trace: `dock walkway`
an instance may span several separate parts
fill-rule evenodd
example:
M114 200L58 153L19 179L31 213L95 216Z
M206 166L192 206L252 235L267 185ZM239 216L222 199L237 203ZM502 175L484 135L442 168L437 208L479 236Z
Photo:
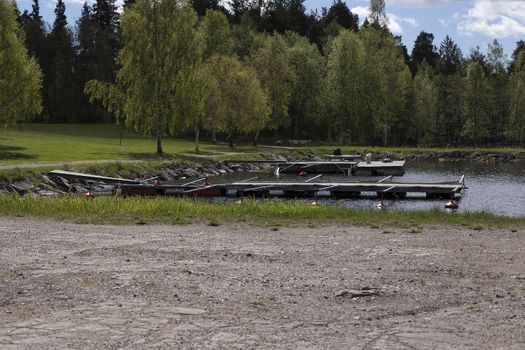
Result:
M454 198L464 189L464 176L458 181L438 183L409 183L391 182L391 177L375 182L344 182L340 183L310 182L237 182L221 184L201 184L195 183L184 185L144 185L122 184L120 188L122 195L144 195L148 196L159 195L168 195L198 197L217 197L221 196L238 197L246 196L263 197L308 198L316 198L320 197L331 198L356 198L365 193L376 193L378 197L389 197L404 198L409 194L423 194L428 198Z

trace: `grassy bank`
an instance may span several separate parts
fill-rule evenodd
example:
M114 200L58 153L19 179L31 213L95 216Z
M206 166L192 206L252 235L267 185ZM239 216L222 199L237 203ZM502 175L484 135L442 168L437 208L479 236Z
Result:
M67 164L58 168L71 171L80 172L104 176L130 178L129 179L150 177L159 173L162 169L177 166L192 166L196 163L189 160L182 159L173 161L147 161L134 163L120 162L97 163L75 164ZM58 167L40 167L36 168L19 168L4 170L0 170L0 184L7 184L27 179L31 180L36 184L40 184L42 181L41 175L46 173L51 170L56 169Z
M422 225L461 225L478 229L497 227L517 228L525 226L525 217L513 218L499 216L487 213L449 213L439 209L423 211L381 211L361 209L351 209L333 206L317 206L272 200L262 201L246 201L242 204L229 203L219 204L200 200L159 198L148 199L140 198L100 197L93 200L76 196L49 198L30 196L24 197L5 195L0 197L0 216L32 216L79 220L84 222L138 224L153 223L168 223L179 224L205 220L212 224L219 224L224 221L238 221L269 222L274 225L298 222L315 225L325 222L344 223L362 226L400 226L410 228L416 231Z
M122 129L110 124L23 124L20 129L0 130L0 164L4 165L30 163L44 163L69 162L91 160L121 160L150 158L155 157L156 146L154 138L131 132L123 131L121 144L120 136ZM192 140L166 137L163 142L164 151L167 155L196 154L194 150L195 145ZM202 141L200 154L215 154L215 152L232 152L228 145L216 145ZM246 146L237 150L247 150Z
M155 154L155 142L154 138L135 133L125 131L121 128L110 124L23 124L19 129L0 130L0 165L32 164L45 163L61 163L96 160L103 160L158 159ZM525 148L464 148L389 147L355 146L344 146L333 144L297 146L290 150L278 150L270 148L258 148L250 146L236 146L233 150L226 145L215 145L207 142L203 139L200 155L214 156L218 159L254 159L258 153L280 153L286 155L294 154L299 156L309 152L321 154L330 153L336 148L340 148L347 154L369 152L384 154L393 153L400 155L407 155L419 153L444 153L458 151L464 153L525 153ZM167 155L178 157L182 155L193 156L197 154L194 150L194 144L193 140L165 137L163 143L164 150ZM248 154L227 154L232 151L237 152L244 152Z
M340 146L333 144L335 145L311 145L299 146L298 149L303 152L310 152L318 154L326 153L331 155L334 149L341 149L343 154L361 154L365 151L369 152L382 154L389 153L400 155L424 154L439 153L445 153L460 152L466 154L521 154L525 153L525 148L515 147L517 148L505 147L481 147L477 148L469 147L451 147L447 148L443 147L392 147L370 146Z

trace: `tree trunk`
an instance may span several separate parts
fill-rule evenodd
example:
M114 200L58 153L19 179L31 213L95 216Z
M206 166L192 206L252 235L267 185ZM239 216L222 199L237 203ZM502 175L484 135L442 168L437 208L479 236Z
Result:
M295 139L299 139L299 135L300 129L299 131L300 126L299 119L297 116L294 120L294 135Z
M254 146L258 146L258 140L260 132L259 130L257 131L256 132L253 140L253 144Z
M218 143L217 142L217 138L216 131L212 131L211 138L211 142L214 144Z
M200 130L196 125L195 130L195 149L198 153L199 151L199 140Z
M229 143L229 147L232 148L234 147L233 140L233 134L231 131L230 133L227 138L227 139Z
M383 139L383 146L385 146L386 148L388 141L388 126L385 124Z
M157 145L157 154L161 155L163 153L162 146L162 134L160 128L158 128L157 131L156 135Z

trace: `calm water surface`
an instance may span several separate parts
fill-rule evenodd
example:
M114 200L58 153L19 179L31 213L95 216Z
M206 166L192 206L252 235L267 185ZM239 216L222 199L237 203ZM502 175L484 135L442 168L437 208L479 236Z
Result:
M525 163L498 163L472 162L434 162L412 163L407 162L405 175L401 177L395 177L392 181L407 182L433 182L456 181L464 174L466 175L466 184L468 188L461 197L459 211L485 211L507 216L525 216ZM420 195L413 195L404 200L393 200L389 199L384 201L388 208L402 210L442 208L448 200L428 200ZM292 174L282 174L278 177L267 173L237 173L219 177L210 178L210 182L216 183L233 181L256 176L262 176L258 181L303 181L304 179ZM358 208L375 208L379 201L374 193L370 193L367 197L359 199L338 200L324 199L323 203ZM332 175L323 175L323 181L327 182L332 181L343 182L364 180L365 181L373 181L382 178Z

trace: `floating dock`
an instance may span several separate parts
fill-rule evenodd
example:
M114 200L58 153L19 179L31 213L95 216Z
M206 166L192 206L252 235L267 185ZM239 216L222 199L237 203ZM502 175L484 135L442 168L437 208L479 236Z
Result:
M256 182L242 181L223 184L191 183L179 185L129 184L121 184L120 193L125 196L137 195L148 196L166 195L197 197L241 197L245 196L262 197L307 198L357 198L366 193L376 194L381 198L385 197L406 198L408 194L423 194L428 198L454 198L464 189L464 176L458 181L438 183L409 183L391 182L392 177L390 176L377 182L345 182L339 183L307 182Z
M348 160L341 156L335 156L329 160L321 161L282 161L258 160L226 161L228 163L245 163L268 164L276 167L276 172L281 173L299 173L303 171L307 173L326 173L365 176L386 176L390 175L397 176L402 176L405 172L404 168L405 160L397 161L373 161L369 163L362 161L358 161L353 158L347 158L352 160ZM358 157L356 156L347 156L350 157Z
M359 162L353 161L330 160L328 161L313 161L287 162L277 163L276 165L280 173L298 173L302 171L309 173L339 173L347 175L370 176L386 176L390 175L397 176L401 176L405 173L404 169L405 161L394 161L390 162L374 161L369 163L360 161Z

